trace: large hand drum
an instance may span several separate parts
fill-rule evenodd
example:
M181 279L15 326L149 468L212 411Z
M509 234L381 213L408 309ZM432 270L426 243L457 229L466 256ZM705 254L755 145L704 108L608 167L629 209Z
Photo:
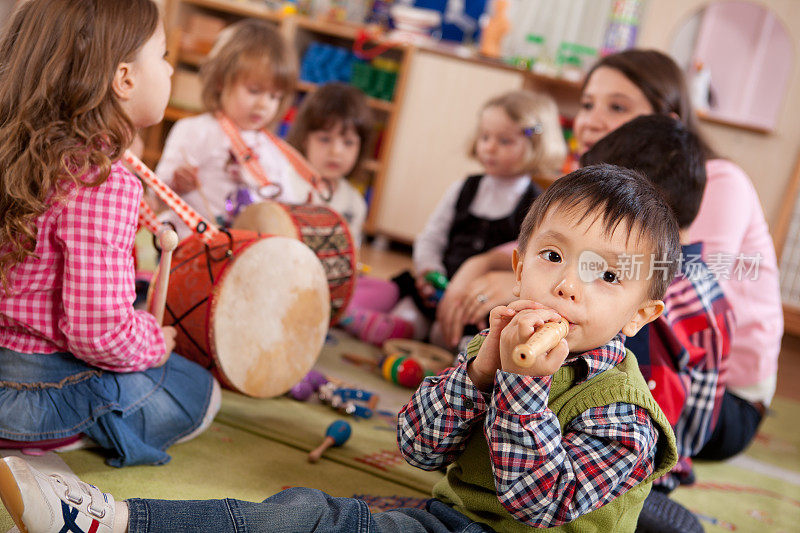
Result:
M294 238L301 241L314 251L322 264L327 276L331 300L331 326L337 322L348 305L354 289L356 276L356 259L354 242L346 223L340 215L328 207L316 205L290 205L268 200L247 206L236 218L233 223L234 228Z
M284 237L260 236L252 232L232 230L229 235L221 232L207 248L197 234L183 240L174 253L164 322L177 328L176 352L212 370L221 382L228 387L253 397L270 397L283 394L306 375L318 358L327 332L330 314L330 299L326 275L316 255L300 241Z

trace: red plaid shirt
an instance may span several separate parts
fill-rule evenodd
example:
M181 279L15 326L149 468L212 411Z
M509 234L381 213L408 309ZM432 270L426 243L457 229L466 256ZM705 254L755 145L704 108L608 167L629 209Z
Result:
M632 404L616 403L588 410L571 421L562 435L557 417L547 406L551 377L533 377L497 371L493 391L485 396L473 385L467 374L467 360L462 352L458 365L424 381L399 415L398 436L400 451L410 464L429 471L445 466L460 456L472 431L482 431L488 441L499 502L518 520L533 527L551 527L568 522L607 503L638 484L653 472L657 438L657 432L646 410ZM622 335L602 347L579 355L570 355L564 365L575 365L584 370L583 381L620 363L625 355Z
M135 298L133 251L142 187L138 180L118 162L113 165L108 180L98 187L74 187L65 201L52 206L36 220L37 232L36 256L12 267L9 273L11 287L10 296L0 292L0 346L23 353L40 353L69 352L91 365L111 371L128 372L144 370L159 362L165 351L165 343L161 329L149 313L134 310L132 305Z
M671 490L678 486L682 480L689 479L692 468L691 457L698 453L709 439L717 422L724 392L726 371L734 322L733 313L720 286L701 258L702 244L683 245L681 268L664 295L665 310L661 317L642 328L636 336L627 338L625 344L636 356L642 373L649 385L653 396L673 426L680 460L676 466L655 483Z

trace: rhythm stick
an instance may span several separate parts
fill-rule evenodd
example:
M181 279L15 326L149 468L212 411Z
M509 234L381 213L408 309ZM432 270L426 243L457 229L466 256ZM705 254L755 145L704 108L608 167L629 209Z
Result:
M536 358L545 354L557 346L560 341L569 333L569 323L563 318L557 322L548 322L538 328L525 343L517 345L512 352L512 358L515 364L521 367L528 367L532 366Z
M325 439L318 447L309 453L308 457L308 461L315 464L326 450L333 446L340 446L348 440L351 434L351 427L347 422L339 420L334 422L327 427Z
M163 321L169 278L170 274L172 253L178 244L178 237L175 231L168 227L164 227L158 232L157 241L161 251L161 256L159 262L159 272L150 306L150 313L154 315L159 325L163 325Z

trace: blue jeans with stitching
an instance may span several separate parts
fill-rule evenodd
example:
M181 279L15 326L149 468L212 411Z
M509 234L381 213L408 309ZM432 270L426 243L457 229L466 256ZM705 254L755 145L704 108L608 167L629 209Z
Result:
M129 533L176 533L180 532L207 533L335 533L494 533L493 529L484 524L477 523L438 500L429 500L425 509L403 508L372 514L364 501L352 498L335 498L315 489L291 487L259 503L231 499L217 500L153 500L129 499Z

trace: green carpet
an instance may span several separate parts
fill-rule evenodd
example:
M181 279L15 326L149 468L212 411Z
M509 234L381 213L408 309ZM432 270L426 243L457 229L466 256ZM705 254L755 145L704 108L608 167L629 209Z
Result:
M784 533L797 532L800 525L800 485L727 463L715 463L708 462L696 464L697 481L693 486L677 488L672 497L697 514L707 533L730 531L762 533Z
M258 501L289 486L315 487L337 496L363 496L374 510L419 504L442 474L418 470L404 463L397 451L393 417L413 392L385 381L376 372L341 361L341 353L351 352L378 357L378 349L358 342L335 330L326 344L317 367L322 373L380 394L379 413L367 420L350 418L317 401L299 402L285 398L258 400L225 391L222 410L211 429L193 441L169 449L173 461L164 466L116 469L106 466L101 455L88 449L59 455L83 479L120 498L136 497L197 499L230 497ZM750 448L733 462L696 464L697 484L677 489L673 497L698 514L707 532L797 532L800 516L800 402L776 398L770 414ZM329 422L347 418L354 432L343 447L330 449L319 463L312 465L306 461L307 451L318 445ZM0 510L0 533L13 525L4 510Z
M238 428L262 437L307 451L316 447L324 437L325 430L330 423L344 417L327 406L304 403L285 398L257 401L234 394L225 394L223 408L217 418L219 423ZM371 419L348 419L352 429L352 436L343 446L329 449L324 456L330 460L419 491L428 492L441 477L440 473L423 471L407 464L397 449L394 418L376 416Z
M769 414L760 428L756 437L747 451L747 456L800 474L800 402L780 398L776 398L772 403Z
M174 446L169 450L172 460L165 466L141 466L118 469L106 466L102 455L92 450L82 450L59 454L69 467L82 479L121 499L133 497L165 499L210 499L227 497L255 501L259 501L288 487L301 486L317 488L335 496L350 496L361 494L391 499L429 497L429 490L422 491L411 488L325 458L315 464L308 464L305 451L220 423L215 422L207 432L192 441ZM0 532L6 531L14 525L4 509L0 508Z

